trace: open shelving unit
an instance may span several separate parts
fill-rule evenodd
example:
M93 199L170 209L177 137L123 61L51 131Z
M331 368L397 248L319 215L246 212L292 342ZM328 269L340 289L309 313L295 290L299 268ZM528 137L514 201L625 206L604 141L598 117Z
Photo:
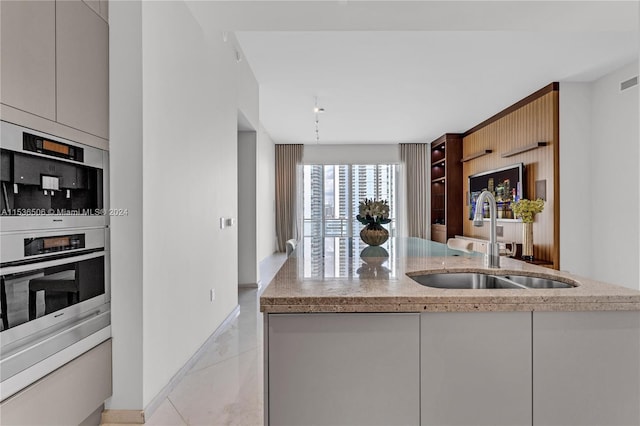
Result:
M431 143L431 240L446 243L447 239L462 234L462 210L464 203L462 192L462 135L447 133Z

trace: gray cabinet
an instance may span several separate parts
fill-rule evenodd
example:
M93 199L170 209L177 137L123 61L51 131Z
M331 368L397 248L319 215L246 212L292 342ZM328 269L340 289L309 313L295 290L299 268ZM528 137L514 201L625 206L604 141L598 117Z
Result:
M272 425L418 425L420 416L419 397L420 393L419 314L268 314L268 423Z
M0 40L2 55L0 79L0 119L103 149L107 148L108 132L108 81L109 77L108 60L108 2L104 0L70 1L0 1Z
M531 351L531 312L505 312L449 313L423 313L421 317L421 424L426 426L481 425L531 425Z
M56 76L57 88L57 121L66 125L108 140L108 25L97 12L81 1L57 1L56 6L56 60L57 72ZM99 2L95 1L94 5L99 12Z
M424 426L493 425L595 426L639 425L640 418L640 311L614 311L610 312L477 312L345 314L266 314L267 425L399 425L420 424Z
M533 363L533 424L549 426L558 425L566 426L607 425L640 425L640 312L615 311L611 312L535 312L533 318L533 336L534 342Z
M0 406L3 425L75 425L79 424L98 409L112 393L112 355L111 340L108 340L41 379L32 385L7 399Z
M2 103L50 120L56 120L55 17L55 3L51 1L1 1L0 6L1 22L0 26L1 36L0 40L2 55L0 80L1 84L0 92Z

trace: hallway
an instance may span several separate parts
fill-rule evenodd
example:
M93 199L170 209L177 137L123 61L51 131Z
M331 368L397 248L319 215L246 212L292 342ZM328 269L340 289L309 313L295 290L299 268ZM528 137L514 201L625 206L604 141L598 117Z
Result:
M195 364L146 422L147 425L219 425L254 426L263 425L263 326L262 315L259 311L259 295L280 268L286 259L285 255L277 253L260 262L261 289L239 289L240 314L227 329L215 339L204 351Z

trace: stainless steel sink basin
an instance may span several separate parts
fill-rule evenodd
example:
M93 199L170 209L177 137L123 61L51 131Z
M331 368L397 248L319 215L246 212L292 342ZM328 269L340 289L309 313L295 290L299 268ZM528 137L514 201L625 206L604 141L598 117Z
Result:
M430 287L452 289L503 289L507 288L512 289L525 288L525 287L501 278L497 276L477 273L439 273L414 276L409 277L422 285Z
M569 288L574 287L573 285L550 279L532 277L515 275L492 275L480 273L436 273L422 275L408 276L412 279L422 285L430 287L446 289L532 289Z
M566 283L551 279L542 278L526 276L514 275L505 275L504 278L532 289L539 289L562 288L572 288L576 286Z

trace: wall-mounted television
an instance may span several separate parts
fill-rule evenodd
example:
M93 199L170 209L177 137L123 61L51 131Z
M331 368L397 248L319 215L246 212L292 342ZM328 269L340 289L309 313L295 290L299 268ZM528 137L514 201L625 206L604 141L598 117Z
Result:
M469 219L472 220L475 213L475 206L478 196L485 190L490 191L496 199L498 219L515 219L512 211L510 207L511 202L525 197L524 190L526 188L525 179L525 167L523 163L520 163L493 170L486 171L469 176ZM489 213L488 208L485 207L484 217L488 217Z

